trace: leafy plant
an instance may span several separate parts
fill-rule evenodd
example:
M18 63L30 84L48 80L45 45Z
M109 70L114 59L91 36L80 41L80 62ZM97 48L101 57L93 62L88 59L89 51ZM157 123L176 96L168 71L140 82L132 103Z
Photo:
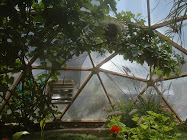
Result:
M171 121L175 121L176 119L171 111L169 111L169 108L160 101L162 100L160 96L156 95L152 94L154 95L149 94L151 95L147 95L143 96L143 95L139 97L138 102L134 103L131 98L130 98L129 102L118 101L113 107L111 110L106 110L107 112L108 117L106 118L110 120L111 116L121 116L120 121L121 122L125 124L128 127L132 128L136 126L136 124L132 119L133 114L137 114L140 116L147 115L147 110L156 112L154 113L159 113L163 114L171 119Z
M161 139L176 140L180 135L180 133L176 133L172 131L173 129L176 125L176 123L172 121L170 121L170 118L165 116L166 115L156 113L152 111L147 111L148 114L143 116L139 117L139 115L135 114L132 119L137 125L136 127L132 128L127 127L126 125L120 122L120 120L122 116L113 116L110 121L111 122L106 125L110 128L112 128L114 125L119 127L120 129L120 130L117 134L117 139L124 139L135 140L133 139L141 140L148 139L146 140Z
M20 139L22 135L24 135L31 134L29 132L25 131L20 131L22 132L17 132L12 136L12 140L19 140Z
M104 49L98 45L98 38L102 42L104 39L105 28L102 24L103 19L111 10L115 11L116 4L115 0L110 0L104 1L98 0L99 5L93 5L91 0L71 1L73 0L65 1L60 0L54 1L48 1L44 0L40 1L36 0L29 0L25 1L19 0L16 1L12 0L7 1L3 0L0 3L0 37L1 35L0 44L1 48L0 57L0 84L1 100L6 103L0 108L1 114L1 123L13 122L21 124L28 128L32 128L34 121L39 121L49 115L52 115L55 120L55 114L58 114L57 107L49 103L47 99L46 87L49 79L57 80L59 72L57 71L61 66L65 65L66 61L74 55L78 55L84 52L96 51L103 52ZM40 60L40 68L45 68L49 62L53 65L45 74L43 73L36 78L32 70L32 64L38 57ZM20 73L18 72L23 71L21 75L20 81L16 86L15 90L10 90L10 85L13 85L15 73ZM7 91L11 96L10 100L6 100Z
M44 128L46 124L46 118L42 119L40 122L41 134L41 140L44 140Z

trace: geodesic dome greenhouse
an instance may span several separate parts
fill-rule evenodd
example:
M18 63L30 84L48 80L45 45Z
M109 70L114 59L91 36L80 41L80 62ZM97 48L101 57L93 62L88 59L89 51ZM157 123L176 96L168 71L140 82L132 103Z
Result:
M174 4L168 0L161 1L159 0L152 1L146 0L130 1L116 1L117 13L130 11L132 13L136 15L141 12L140 18L146 21L143 26L141 25L142 30L147 29L153 30L155 34L171 44L172 51L179 55L183 60L183 64L179 67L180 71L179 75L172 74L167 77L165 76L159 77L157 72L150 81L150 65L145 62L140 64L136 61L130 60L121 53L120 53L115 50L105 49L105 51L101 53L96 50L89 50L85 49L85 51L74 55L59 67L54 69L56 76L51 76L50 73L53 69L54 65L50 60L45 61L45 65L42 56L43 54L38 55L32 54L40 50L40 47L36 48L31 46L33 41L39 41L33 39L37 33L29 32L32 39L31 44L28 45L28 52L18 50L17 52L18 56L12 68L3 63L6 52L1 51L2 56L1 81L0 113L9 114L17 107L25 107L28 111L31 105L32 100L40 99L39 94L34 98L34 92L39 91L39 87L34 88L34 78L39 85L46 80L45 75L49 74L51 77L47 80L46 86L42 92L49 101L46 106L56 105L55 106L54 108L60 112L55 117L65 121L102 121L106 120L106 113L105 108L109 108L118 101L129 102L129 100L136 102L138 98L153 95L159 96L159 100L169 108L181 122L187 119L187 101L187 93L186 95L187 87L187 41L186 43L187 31L185 26L187 17L185 9L176 18L168 17ZM179 34L171 31L171 25L181 25ZM103 2L95 0L90 2L96 7L103 3ZM108 15L112 16L112 18L115 18L115 12L110 11ZM23 101L23 105L19 106L22 102L15 99L18 95ZM16 61L24 62L20 69L15 65L21 65ZM41 11L33 11L34 18ZM11 84L5 81L10 80L12 76L14 79ZM84 6L82 12L90 12ZM32 73L32 78L27 77L27 73ZM87 33L89 27L85 25L84 29ZM34 107L36 118L38 109ZM31 93L24 91L24 89L30 89ZM72 29L62 30L67 33ZM62 55L69 51L64 49ZM74 40L66 41L71 44ZM72 26L74 25L76 21L72 21ZM167 37L169 31L171 38ZM22 52L29 55L24 56ZM23 118L29 114L22 115ZM46 12L53 12L48 9ZM121 22L119 26L124 26ZM87 37L82 35L82 39ZM18 109L15 113L20 113ZM109 6L109 10L113 7ZM58 49L59 53L62 49ZM47 110L45 108L39 110ZM55 30L57 25L54 25ZM2 39L0 44L3 44ZM112 24L115 23L113 19ZM7 41L10 43L14 41ZM10 116L11 122L13 120ZM153 84L149 82L155 82ZM62 59L64 62L65 58ZM63 36L62 38L67 38ZM108 45L113 45L112 43Z

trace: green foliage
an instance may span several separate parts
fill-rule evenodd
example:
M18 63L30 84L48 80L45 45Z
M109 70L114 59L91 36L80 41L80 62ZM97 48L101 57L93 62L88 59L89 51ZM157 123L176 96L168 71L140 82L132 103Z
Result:
M17 132L12 136L12 140L19 140L20 139L22 135L24 135L31 134L29 132L25 131L20 131L22 132Z
M49 79L57 80L57 69L65 64L68 59L72 58L73 55L78 55L86 51L88 52L95 51L102 53L106 50L112 52L114 51L124 56L123 58L143 64L145 61L149 66L154 68L154 73L168 76L173 73L178 73L182 58L172 52L171 44L164 40L153 31L153 30L141 28L145 21L140 18L140 14L135 15L130 12L126 12L116 13L116 3L115 0L96 0L96 5L90 0L70 0L66 1L58 0L53 1L45 0L40 1L36 0L29 0L25 1L19 0L0 0L0 28L0 47L1 45L0 60L1 65L0 68L0 92L3 92L2 99L4 99L9 88L14 81L13 74L22 71L24 72L20 82L20 87L17 86L15 91L10 91L12 96L1 114L1 123L12 122L23 124L27 127L31 127L34 121L39 121L47 116L52 115L55 119L54 115L59 113L54 105L49 104L45 90ZM31 64L26 62L30 60L33 56L40 59L41 67L46 67L48 62L52 63L52 68L46 73L41 75L34 79L33 70L32 72ZM116 14L116 18L110 17L109 14L111 8ZM107 18L116 23L103 24ZM7 71L14 72L11 74L7 72Z
M154 111L155 113L159 113L163 114L168 117L169 117L171 121L175 121L176 119L173 114L166 105L164 105L160 96L156 95L153 95L149 94L151 95L140 96L137 102L135 103L134 104L131 98L130 98L129 102L123 102L121 101L116 103L111 110L107 110L108 117L109 121L111 117L109 114L112 112L114 112L114 115L115 116L121 116L120 118L120 122L121 122L127 126L128 127L132 128L136 126L136 124L134 120L132 120L132 116L133 114L137 114L140 116L146 115L148 114L147 111ZM122 112L118 114L115 114L116 111Z
M93 135L89 134L80 134L76 133L78 134L74 133L52 133L54 134L49 134L45 136L45 140L99 140L99 138ZM37 135L32 135L31 133L31 135L24 137L23 136L23 140L34 140L32 139L36 140L40 140L39 136L38 138Z
M22 124L26 127L30 128L35 121L41 122L39 121L49 115L54 116L59 113L55 105L49 104L46 91L47 83L49 79L56 80L58 74L57 69L65 64L67 60L71 58L74 55L78 55L83 52L88 51L96 51L103 52L103 48L97 46L99 38L102 42L103 40L104 28L101 23L105 16L109 13L110 9L115 10L116 3L115 0L98 0L98 5L93 5L91 0L81 0L77 1L71 0L66 1L58 0L52 1L44 0L40 1L36 0L29 0L25 1L19 0L16 1L12 0L7 1L5 0L0 0L0 45L1 46L0 59L1 66L0 67L0 92L3 92L2 99L4 99L9 88L13 83L14 78L13 74L23 70L24 72L23 76L18 84L15 91L11 91L12 96L1 114L1 123L13 122ZM46 73L41 74L37 77L33 75L31 66L25 61L29 61L31 57L36 57L40 59L41 67L46 67L48 62L52 63L52 68ZM11 74L6 71L14 72Z
M44 140L44 128L46 124L46 118L44 118L40 121L41 135L41 140Z
M67 134L63 134L55 136L50 136L45 139L48 140L52 140L50 139L60 140L64 139L65 140L98 140L99 138L95 136L88 134L90 135L84 134L77 134L65 133Z
M110 43L112 44L106 47L110 52L114 51L124 56L124 58L131 61L135 61L141 64L147 63L150 67L154 69L153 73L154 73L158 74L158 70L159 70L159 75L166 76L170 77L169 76L173 74L177 74L180 73L180 67L182 63L183 65L183 58L182 58L172 50L172 45L156 33L153 29L143 28L144 24L145 21L139 18L140 14L136 15L136 16L130 12L124 12L124 11L116 15L117 19L117 23L120 29L120 34L117 39Z
M110 121L111 122L106 125L110 128L112 128L114 125L119 127L120 129L119 133L117 134L117 138L120 140L120 139L139 140L145 140L143 139L149 140L162 139L175 140L181 135L180 133L176 133L173 131L172 131L176 124L175 122L168 120L171 119L163 114L159 114L152 111L147 111L148 114L143 116L139 117L139 115L135 114L132 119L137 125L136 127L132 128L127 127L126 125L120 122L119 123L120 119L121 116L116 116L118 117L113 116Z

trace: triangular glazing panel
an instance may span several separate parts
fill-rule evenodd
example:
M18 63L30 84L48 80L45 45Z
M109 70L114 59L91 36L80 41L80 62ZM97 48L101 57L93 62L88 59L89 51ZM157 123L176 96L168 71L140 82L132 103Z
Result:
M101 54L97 52L93 52L92 51L91 56L93 60L96 65L103 61L105 59L112 54L110 54L110 53L106 51L104 54Z
M106 116L104 109L105 108L109 108L110 106L109 102L106 96L98 78L97 75L93 75L93 76L82 91L74 102L66 113L62 118L62 120L104 120Z
M141 91L145 86L147 84L144 82L140 82L142 81L135 80L120 76L113 75L111 74L107 74L106 72L107 77L114 83L115 83L115 84L121 92L127 96L129 97L127 98L135 99L136 97Z
M186 120L187 116L187 112L186 108L187 104L186 100L187 96L186 92L187 90L187 77L183 77L185 78L181 78L170 80L164 81L161 83L160 84L160 88L161 92L164 92L164 96L167 100L172 106L175 111L179 114L182 120Z
M125 93L118 85L114 79L113 77L106 73L101 72L99 73L106 89L110 98L113 104L114 103L115 103L119 101L127 102L131 97L130 95Z
M131 63L130 61L126 60L125 61L122 55L118 55L116 56L109 61L103 65L102 64L101 68L112 71L125 74L128 75L134 76L137 77L146 78L149 73L149 70L148 65L144 64L143 66L134 62Z

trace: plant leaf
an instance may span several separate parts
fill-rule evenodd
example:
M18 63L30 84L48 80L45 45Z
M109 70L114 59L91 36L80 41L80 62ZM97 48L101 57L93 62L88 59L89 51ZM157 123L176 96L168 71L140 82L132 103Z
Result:
M25 131L20 131L22 132L17 132L12 136L12 140L19 140L19 138L23 135L31 134L29 132Z

